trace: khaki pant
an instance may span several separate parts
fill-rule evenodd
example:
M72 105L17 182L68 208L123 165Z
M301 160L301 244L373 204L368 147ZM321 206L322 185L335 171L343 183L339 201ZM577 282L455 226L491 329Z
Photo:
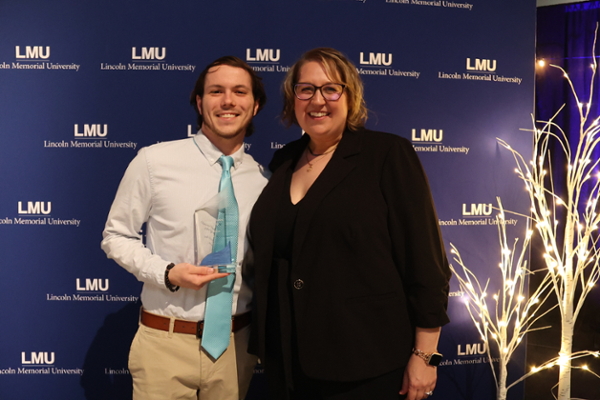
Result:
M229 347L218 360L214 361L201 349L201 340L194 335L157 330L140 324L131 346L129 357L129 367L133 380L133 400L158 400L177 399L210 400L240 400L244 398L248 389L257 358L247 353L249 326L231 334Z

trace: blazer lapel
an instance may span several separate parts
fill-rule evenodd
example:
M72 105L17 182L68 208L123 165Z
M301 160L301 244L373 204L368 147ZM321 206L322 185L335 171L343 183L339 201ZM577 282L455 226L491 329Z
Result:
M294 242L292 258L293 265L297 265L299 258L302 253L304 243L314 215L320 204L330 191L334 189L356 166L356 157L352 157L360 152L360 135L356 132L346 130L343 135L339 144L331 159L309 190L309 195L306 195L302 202L294 232Z

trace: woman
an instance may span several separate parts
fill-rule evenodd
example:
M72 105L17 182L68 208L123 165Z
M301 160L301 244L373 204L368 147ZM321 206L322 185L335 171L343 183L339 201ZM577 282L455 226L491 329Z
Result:
M273 176L254 207L250 223L250 235L254 255L255 297L253 340L251 346L264 365L271 399L383 400L404 398L411 400L427 398L435 387L436 367L425 361L436 350L441 327L449 321L446 313L449 270L426 177L411 144L396 135L366 130L363 126L367 116L361 80L354 65L339 51L320 47L308 52L290 69L284 82L284 121L298 124L307 134L276 152L270 165ZM439 355L434 355L431 364L435 364Z

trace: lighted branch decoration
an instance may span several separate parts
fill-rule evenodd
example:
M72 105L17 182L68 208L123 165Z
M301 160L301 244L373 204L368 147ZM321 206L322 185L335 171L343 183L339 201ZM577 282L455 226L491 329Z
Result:
M528 249L533 231L528 229L521 245L517 237L510 246L507 236L504 210L498 197L499 213L496 217L501 253L499 271L491 272L496 276L487 279L485 285L481 284L477 277L465 264L457 248L450 243L454 261L461 267L459 271L451 265L452 272L459 282L466 308L480 335L486 346L488 359L496 382L498 400L505 400L509 389L532 374L532 371L508 384L508 364L526 334L546 327L534 327L535 323L550 310L542 312L541 307L551 294L550 287L552 283L547 274L534 292L528 295L528 278L532 273L528 267ZM490 279L503 284L496 292L490 293ZM499 361L496 366L494 360Z
M600 117L591 115L591 104L598 67L597 58L593 57L588 103L581 101L567 72L559 66L551 65L563 72L576 102L579 118L579 132L570 132L571 136L579 134L577 148L572 148L567 134L554 120L563 107L548 121L538 121L539 128L533 127L535 160L530 163L500 138L499 143L512 152L517 164L516 172L525 184L531 203L531 217L545 249L544 258L552 290L556 295L561 317L561 346L557 359L546 363L546 367L559 366L558 399L563 400L570 399L571 375L572 368L588 369L585 365L573 365L572 360L591 355L598 357L598 352L584 351L572 353L574 327L585 300L600 278L600 254L598 228L600 221L599 207L600 173L596 172L600 160L593 155L600 150ZM563 182L557 182L564 191L562 195L556 194L554 178L547 171L552 169L549 146L556 142L568 161ZM595 38L592 50L594 56L596 43Z

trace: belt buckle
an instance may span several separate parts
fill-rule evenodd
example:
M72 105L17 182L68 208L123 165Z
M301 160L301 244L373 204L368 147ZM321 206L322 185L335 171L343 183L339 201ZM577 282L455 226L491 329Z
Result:
M203 338L202 337L203 327L203 321L199 321L196 326L196 337L199 339Z

